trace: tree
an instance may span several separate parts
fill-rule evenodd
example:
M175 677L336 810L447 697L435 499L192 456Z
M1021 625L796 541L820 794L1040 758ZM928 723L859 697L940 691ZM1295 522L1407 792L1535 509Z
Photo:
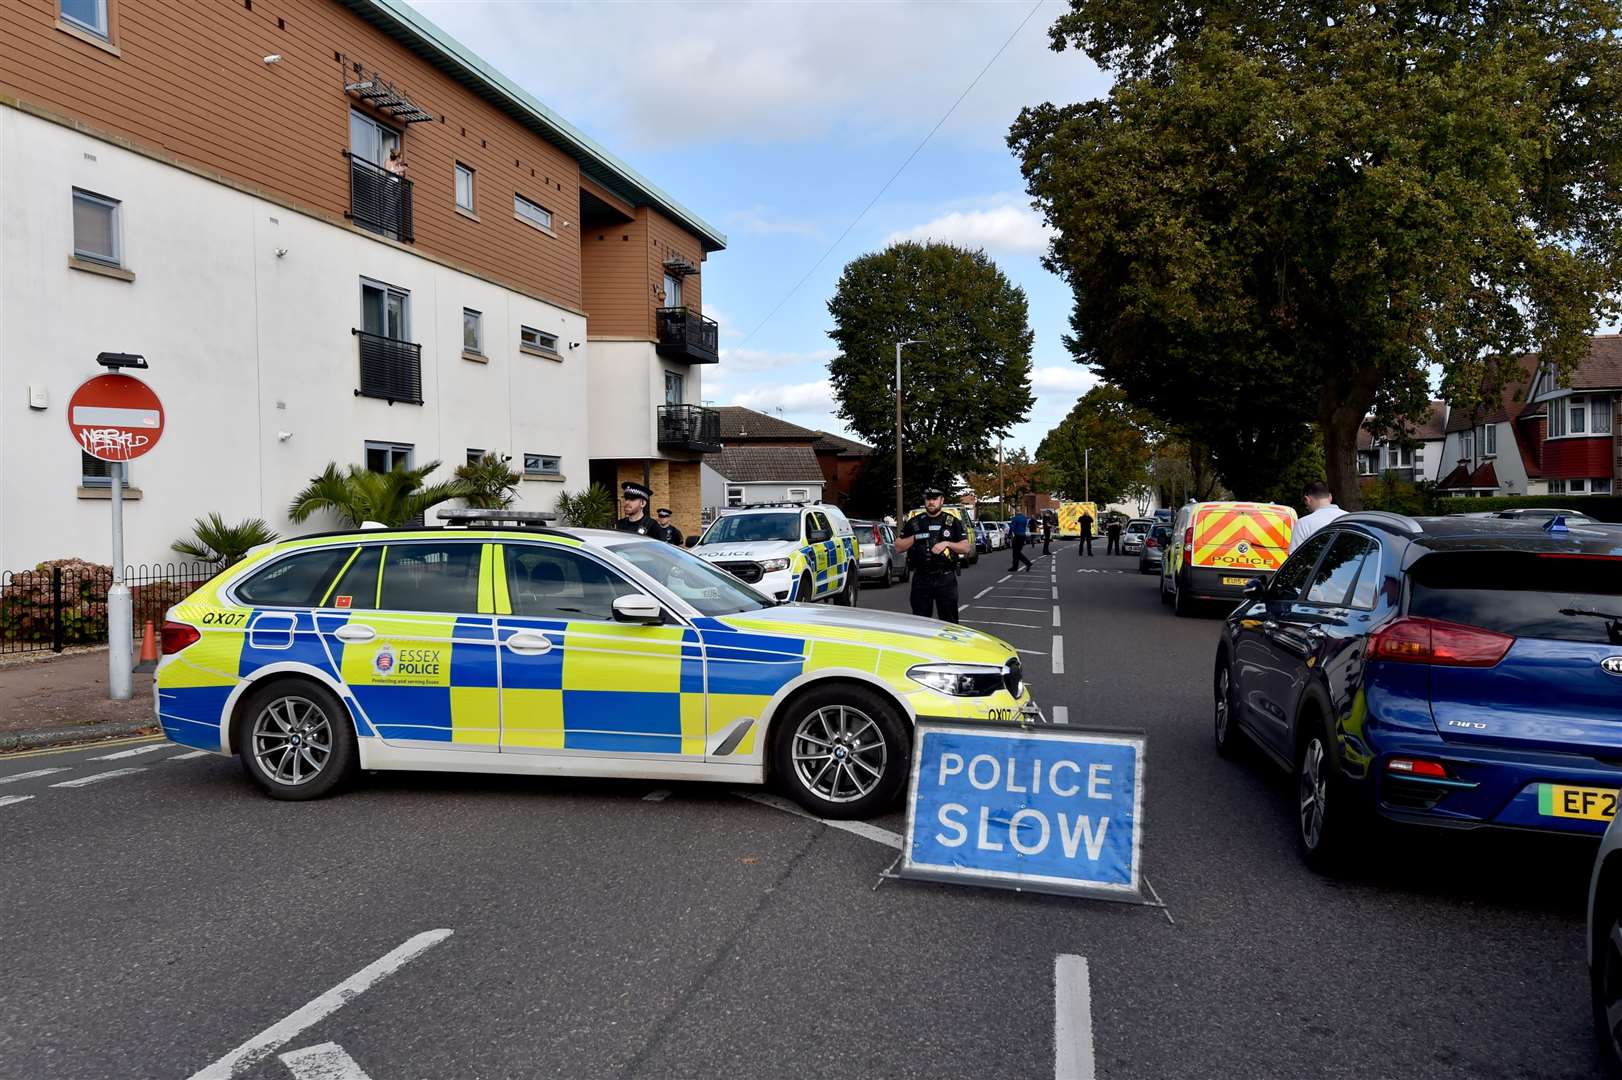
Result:
M1069 280L1075 299L1069 349L1138 402L1209 446L1230 487L1243 496L1268 489L1306 446L1308 420L1321 430L1329 481L1342 506L1361 505L1354 460L1357 430L1369 412L1381 428L1422 417L1432 366L1443 371L1445 395L1468 406L1507 371L1516 354L1536 350L1566 370L1587 352L1587 334L1614 318L1618 285L1622 170L1617 168L1618 104L1622 97L1622 23L1615 0L1482 0L1446 5L1330 3L1262 6L1234 0L1076 0L1050 31L1054 49L1079 48L1119 76L1107 100L1026 108L1009 134L1031 194L1057 232L1047 264Z
M613 528L616 521L617 504L611 492L599 484L594 484L573 494L566 492L560 494L555 508L563 524L581 528Z
M1057 489L1070 500L1088 498L1099 505L1119 501L1147 479L1152 423L1147 415L1130 404L1119 387L1099 383L1080 398L1065 419L1047 434L1038 448L1037 456L1047 467Z
M1042 463L1032 460L1025 448L1017 448L1005 454L1000 470L994 462L987 465L984 469L968 473L965 478L967 486L983 498L997 496L1000 492L1004 499L1004 509L1017 504L1022 497L1033 492L1046 492L1050 487L1047 468Z
M230 525L216 512L195 520L192 537L177 540L171 545L174 551L201 561L229 566L239 561L254 547L275 541L278 537L263 519L254 518Z
M426 478L439 467L440 462L434 461L414 470L398 467L387 473L372 472L359 465L350 465L344 472L333 462L291 501L288 511L290 519L298 524L321 510L330 512L352 528L371 520L390 527L403 526L421 520L429 509L441 503L465 496L465 488L459 480L424 486Z
M878 462L893 462L895 449L894 355L897 341L918 340L904 355L902 452L909 507L916 504L926 483L945 487L986 460L997 436L1025 417L1033 401L1029 379L1033 335L1028 324L1026 298L982 251L971 252L945 244L904 242L854 260L845 267L829 309L836 325L830 334L840 351L830 364L830 377L840 413L856 434L875 447Z
M458 467L453 474L463 487L462 498L471 509L503 509L511 505L515 497L515 490L522 477L507 464L509 458L487 451L478 459Z
M1148 468L1149 483L1160 498L1162 506L1174 508L1191 499L1202 501L1218 498L1226 494L1219 480L1209 452L1202 446L1189 440L1186 435L1172 434L1162 439L1154 448Z

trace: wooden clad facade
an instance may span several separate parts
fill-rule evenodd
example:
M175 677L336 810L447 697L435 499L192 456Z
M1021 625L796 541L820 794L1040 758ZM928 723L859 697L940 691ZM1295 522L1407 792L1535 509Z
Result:
M665 261L678 257L693 267L701 266L704 254L698 240L652 208L637 208L631 221L611 226L586 228L582 240L582 269L585 306L590 315L589 331L593 337L651 340L655 334L654 311L664 305ZM682 279L682 305L701 313L701 275L693 274Z

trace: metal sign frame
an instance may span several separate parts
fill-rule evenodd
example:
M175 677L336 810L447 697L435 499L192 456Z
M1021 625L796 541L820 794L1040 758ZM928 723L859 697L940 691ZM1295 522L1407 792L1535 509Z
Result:
M1147 735L1140 729L1110 729L1027 724L1011 727L1005 722L962 719L934 718L916 720L913 731L914 749L907 800L906 824L901 853L894 864L882 874L883 878L928 881L946 884L967 884L1025 892L1035 892L1158 907L1164 906L1158 899L1146 900L1141 892L1147 882L1142 873L1141 856ZM1136 750L1133 783L1133 828L1130 883L1118 885L1106 883L1088 884L1065 878L982 869L944 869L934 864L914 864L912 859L923 742L929 732L973 731L1004 738L1052 740L1053 736L1082 736L1087 741L1129 746Z

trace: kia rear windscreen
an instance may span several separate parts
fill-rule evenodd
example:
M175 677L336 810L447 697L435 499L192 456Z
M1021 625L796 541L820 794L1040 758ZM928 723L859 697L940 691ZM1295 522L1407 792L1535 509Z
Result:
M1409 614L1488 629L1518 637L1600 644L1622 644L1622 558L1522 552L1457 552L1427 555L1410 570Z

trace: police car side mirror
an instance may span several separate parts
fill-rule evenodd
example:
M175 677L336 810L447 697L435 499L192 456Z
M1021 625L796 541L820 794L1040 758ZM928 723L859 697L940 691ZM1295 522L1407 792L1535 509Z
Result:
M807 534L807 542L813 544L826 542L831 539L832 535L831 531L824 529L812 529Z
M699 538L696 534L685 538L684 543L686 548L691 548L697 545Z
M629 623L655 625L662 623L663 613L660 603L652 597L638 593L617 597L613 604L613 613L615 621Z

